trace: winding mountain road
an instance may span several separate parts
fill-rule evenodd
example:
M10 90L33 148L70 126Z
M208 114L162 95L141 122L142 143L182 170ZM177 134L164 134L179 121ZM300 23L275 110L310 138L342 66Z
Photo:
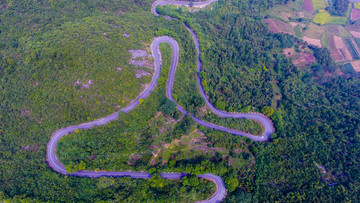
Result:
M161 71L161 55L159 47L160 43L168 43L172 48L172 61L167 86L167 97L176 103L177 105L177 109L186 115L190 115L196 123L202 126L230 133L236 135L245 136L256 141L267 141L274 130L272 123L267 117L261 114L231 113L218 110L209 101L201 84L200 76L197 74L198 85L200 93L205 100L210 109L216 114L221 117L246 118L258 121L264 126L264 133L260 136L251 135L247 133L206 122L195 117L186 111L179 105L175 101L172 95L173 86L179 55L179 44L171 37L164 36L155 38L151 45L152 54L155 61L155 72L152 80L149 86L130 104L121 110L119 111L122 112L127 113L135 108L139 103L139 99L145 99L155 87ZM104 125L119 118L119 113L120 112L116 112L106 117L93 121L73 126L69 126L61 129L53 133L49 142L47 145L46 156L47 162L52 169L62 174L74 176L96 178L104 176L121 177L126 177L147 179L151 178L151 174L143 172L115 172L109 171L105 172L85 171L80 171L72 174L67 173L65 168L58 160L55 152L56 150L57 142L64 136L75 131L77 129L89 129L97 126ZM210 199L202 201L205 202L219 202L223 200L226 195L226 189L223 181L220 177L210 173L198 175L199 178L203 178L208 180L214 182L216 186L216 190ZM197 51L197 72L201 72L200 49L198 39L193 31L185 25L192 35ZM159 15L156 11L156 7L160 5L172 4L183 5L189 5L189 2L169 1L160 1L154 3L152 7L152 11L155 15ZM166 179L179 179L189 174L183 173L164 173L160 175ZM194 6L205 6L218 0L210 0L205 2L193 2Z

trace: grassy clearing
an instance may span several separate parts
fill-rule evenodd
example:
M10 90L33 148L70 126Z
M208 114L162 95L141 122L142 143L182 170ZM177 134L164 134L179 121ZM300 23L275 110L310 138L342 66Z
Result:
M304 37L303 36L302 30L300 26L298 25L294 27L294 31L296 36L300 38Z
M329 39L329 34L326 30L321 37L321 41L322 47L330 48L329 42L328 37Z
M319 39L320 39L323 34L325 30L325 27L324 26L320 26L316 24L312 23L310 23L307 28L305 32L304 31L304 35L310 38Z
M326 21L326 24L338 24L345 25L347 21L347 18L345 17L329 16Z
M315 23L322 24L322 25L326 23L327 20L330 16L331 15L327 12L324 12L316 14L313 20Z
M192 146L192 141L196 142L195 141L199 138L202 138L203 136L199 131L195 131L190 134L191 135L185 136L184 136L179 140L175 140L165 149L167 150L171 152L171 153L175 153L179 151L183 151L190 150Z

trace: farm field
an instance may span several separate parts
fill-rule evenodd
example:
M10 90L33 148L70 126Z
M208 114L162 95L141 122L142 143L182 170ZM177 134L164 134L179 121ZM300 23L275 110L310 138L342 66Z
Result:
M360 39L360 3L350 3L344 16L338 16L332 15L328 8L327 8L331 2L322 0L297 0L289 4L276 7L267 12L267 20L263 21L270 25L270 30L277 33L286 33L291 34L314 46L328 48L331 54L332 59L339 63L342 62L349 62L360 59L360 48L358 39ZM300 3L302 6L295 7L292 5L296 5ZM282 21L273 19L283 19ZM294 15L289 17L289 14L293 14ZM304 57L307 58L310 60L310 57ZM300 13L303 15L300 17Z
M288 24L277 19L267 19L263 21L268 24L269 24L269 29L275 33L283 33L294 34L294 31L291 25Z
M338 61L343 61L345 58L341 51L337 48L336 43L339 47L339 42L335 43L335 40L333 35L329 35L328 37L329 45L329 49L331 54L331 58L332 56L333 60ZM338 40L341 40L342 42L342 39L338 37L334 37ZM345 45L344 46L345 48Z
M327 24L342 24L340 25L346 24L347 20L347 18L345 17L329 16L326 21Z
M323 8L327 7L326 6L326 4L324 0L312 0L313 8L315 10Z
M360 60L356 60L358 61L352 61L351 64L355 72L360 72Z
M356 20L360 19L360 9L354 8L351 10L351 14L350 17L351 15L351 20Z
M326 27L325 26L321 26L313 23L309 23L307 26L307 28L304 32L304 35L310 38L319 39L320 39L326 29Z
M321 37L321 41L322 47L329 48L330 46L329 45L328 36L329 38L329 34L326 30L322 35Z
M330 16L331 15L327 12L322 12L317 14L316 14L313 20L314 20L315 23L321 24L325 24L327 20Z
M354 41L351 39L346 39L345 40L344 39L346 46L350 52L354 60L355 59L359 59L359 49L356 45Z
M341 66L341 71L345 74L351 74L355 73L355 72L354 68L351 63L347 63Z
M360 32L354 31L350 31L351 34L355 39L360 38Z
M303 6L304 10L305 11L309 12L313 12L314 10L314 9L313 5L312 0L304 0Z
M322 44L320 39L308 38L310 37L304 36L302 39L309 44L314 45L320 47L322 47Z
M329 24L331 25L326 25L326 30L329 34L336 35L340 37L345 37L349 38L352 37L351 33L347 30L343 27L345 26L337 25L333 25Z

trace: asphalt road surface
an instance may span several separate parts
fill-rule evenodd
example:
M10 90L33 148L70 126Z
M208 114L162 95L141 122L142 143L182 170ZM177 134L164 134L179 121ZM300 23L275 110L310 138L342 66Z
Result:
M155 38L151 45L152 54L155 61L155 73L149 86L130 104L119 112L122 112L127 113L135 108L139 103L139 99L145 99L154 88L160 75L161 67L161 54L158 46L162 43L168 43L172 48L172 61L167 86L167 97L176 103L178 110L187 115L189 114L195 122L202 126L230 133L234 135L245 136L256 141L267 141L274 130L272 123L267 117L261 114L255 113L245 114L247 113L230 113L218 110L210 103L201 84L199 73L197 76L199 90L206 103L213 112L219 116L222 117L245 118L255 120L261 123L264 128L264 133L260 136L251 135L247 133L206 122L195 117L187 112L179 105L175 101L172 95L173 86L179 55L179 45L173 38L166 36ZM104 176L113 177L126 177L147 179L151 178L151 174L144 172L116 172L108 171L104 172L84 171L68 174L64 166L59 162L55 153L57 144L61 137L73 132L77 129L89 129L97 126L104 125L114 120L118 119L120 113L116 112L106 117L93 121L73 126L69 126L61 129L53 133L49 142L47 145L46 158L50 167L61 174L74 176L96 178ZM223 200L226 195L226 189L223 181L220 177L210 173L198 175L199 178L203 178L208 180L214 182L216 186L216 190L210 199L201 202L219 202ZM197 52L197 68L198 74L201 70L200 49L198 40L195 34L190 28L186 26L192 35ZM152 11L155 15L159 15L156 11L156 7L160 5L172 4L183 5L189 5L189 2L167 1L161 1L153 3ZM188 174L184 173L164 173L160 175L166 179L180 179ZM204 6L217 1L215 0L211 0L204 2L194 2L193 6Z

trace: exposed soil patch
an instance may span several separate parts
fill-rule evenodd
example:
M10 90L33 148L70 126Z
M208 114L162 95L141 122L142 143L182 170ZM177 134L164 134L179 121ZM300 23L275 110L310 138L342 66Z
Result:
M74 84L74 86L82 88L89 88L92 83L92 81L91 80L87 80L87 82L85 83L81 83L78 79Z
M287 56L287 57L291 57L296 53L294 49L292 48L286 48L284 49L283 50L283 54Z
M150 73L145 71L146 70L136 70L136 78L141 78L143 76L150 76L151 74Z
M142 157L141 156L137 154L131 154L129 160L127 162L128 165L136 166L135 165L137 161L138 160Z
M349 31L354 38L360 38L360 32L356 31Z
M300 18L304 18L305 17L304 12L298 12L299 19Z
M286 48L284 49L283 50L283 54L287 56L288 58L292 58L292 62L294 66L302 68L307 66L307 65L311 64L316 60L314 56L308 51L303 52L299 53L297 52L292 48Z
M297 26L299 23L295 22L290 22L289 24L293 27Z
M25 109L21 111L21 115L28 117L30 117L30 115L31 115L29 110Z
M154 69L154 63L150 60L148 59L153 56L152 55L147 53L145 50L129 50L129 51L132 55L132 59L130 60L130 64L134 65L136 67L147 67L151 69Z
M322 47L321 42L321 40L320 39L316 39L310 38L306 36L304 36L303 39L305 41L309 44L314 45L320 47Z
M342 54L340 51L335 49L336 50L332 50L330 51L331 57L332 57L334 61L343 61L344 59L343 55Z
M39 146L25 146L21 148L24 150L31 151L35 151L39 149Z
M342 38L337 36L333 36L333 39L335 44L335 48L338 49L342 49L346 48L346 46Z
M132 60L134 59L130 60L130 64L132 64L137 67L144 67L145 65L145 64L144 60Z
M208 111L209 113L211 111L209 107L207 105L205 106L204 107L199 109L199 115L197 116L201 117L206 115Z
M319 179L323 179L329 186L333 186L337 184L335 181L337 180L335 176L330 171L326 170L326 168L324 166L316 164L317 168L319 169L322 174L324 174L322 178Z
M127 37L126 38L130 37L130 34L129 34L125 32L124 32L123 36Z
M151 166L155 165L156 161L156 159L161 151L162 148L159 148L156 154L154 153L152 153L154 157L150 162L150 166Z
M143 50L129 50L130 54L131 52L132 57L130 61L130 64L134 65L136 67L147 67L151 70L155 69L154 68L154 63L148 58L151 57L152 57L152 55L147 53L147 51ZM136 72L136 78L140 78L143 76L149 76L152 74L148 71L150 70L141 69L137 69ZM121 68L117 68L117 71L121 71L123 69Z
M311 53L300 53L298 54L293 58L292 63L297 67L304 67L315 62L316 59L315 58Z
M350 20L356 20L360 19L360 9L353 8L351 12L350 18L352 19Z
M129 50L129 52L132 54L132 58L145 57L151 57L151 54L149 54L144 50L131 50L133 49Z

